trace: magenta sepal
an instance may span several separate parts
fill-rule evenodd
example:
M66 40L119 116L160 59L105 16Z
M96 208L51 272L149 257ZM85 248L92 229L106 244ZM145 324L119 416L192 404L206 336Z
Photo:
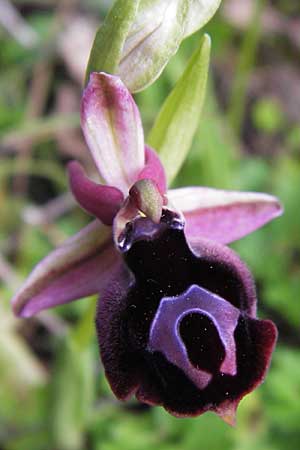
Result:
M38 294L33 296L30 300L18 314L22 317L30 317L43 310L71 302L71 301L95 294L100 295L107 284L118 275L119 270L121 266L121 262L113 246L111 246L94 256L67 271L52 282Z
M55 249L37 264L23 285L12 300L12 306L16 315L26 317L36 314L40 311L78 299L93 294L100 294L112 278L116 277L119 270L123 264L121 256L112 244L111 228L106 226L95 220L73 236L65 241L61 246Z

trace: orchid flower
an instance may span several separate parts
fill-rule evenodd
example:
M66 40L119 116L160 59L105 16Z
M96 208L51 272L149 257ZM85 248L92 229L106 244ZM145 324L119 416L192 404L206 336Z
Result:
M180 417L197 415L209 410L213 411L230 423L234 423L235 411L240 399L263 381L268 368L277 333L275 325L270 321L256 319L256 295L253 279L248 269L235 253L225 245L246 235L282 213L281 206L275 197L259 193L225 191L203 187L191 187L167 190L165 172L155 151L145 145L140 115L134 100L119 77L102 73L92 73L83 95L81 110L82 129L99 174L98 182L89 179L79 162L70 162L69 171L71 189L80 206L95 218L90 224L55 250L37 265L13 301L15 314L27 318L42 310L93 294L99 293L99 301L96 314L96 325L101 356L107 378L115 395L123 401L134 395L141 401L153 405L161 405L173 415Z

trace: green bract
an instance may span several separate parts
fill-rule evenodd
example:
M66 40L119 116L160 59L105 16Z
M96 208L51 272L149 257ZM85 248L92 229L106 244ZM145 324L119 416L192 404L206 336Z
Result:
M197 128L204 99L209 64L210 48L210 39L208 35L204 35L199 46L192 56L188 66L163 105L158 115L148 138L148 142L152 147L157 149L166 172L169 185L172 182L179 171L187 155Z
M129 33L125 42L119 67L118 74L126 85L133 93L142 90L154 81L155 81L171 57L177 50L183 38L187 19L189 0L141 0L137 16Z
M217 10L221 3L221 0L189 0L189 7L186 24L184 35L185 38L198 30L206 24L213 16Z
M104 71L118 74L131 92L141 91L156 80L172 56L177 50L183 39L199 29L212 17L219 5L221 0L143 0L137 1L117 0L104 22L97 33L91 53L87 71L87 78L92 71Z

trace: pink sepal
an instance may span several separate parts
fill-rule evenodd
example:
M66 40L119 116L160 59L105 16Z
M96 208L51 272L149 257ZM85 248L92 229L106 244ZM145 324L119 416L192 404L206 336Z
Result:
M187 187L168 191L168 198L173 206L181 210L186 220L186 224L185 233L189 242L200 237L209 239L223 244L227 244L239 239L261 227L268 222L282 214L283 210L281 205L277 198L270 195L253 192L244 192L226 191L201 187Z
M130 93L119 77L103 73L94 72L90 76L90 80L83 94L81 106L81 124L84 135L100 175L106 184L117 187L126 196L131 185L137 180L137 176L144 166L145 161L144 146L144 136L139 111Z
M32 316L42 310L66 303L96 293L101 293L123 264L121 258L112 244L111 228L94 221L44 258L34 269L12 301L13 309L16 315L24 317Z

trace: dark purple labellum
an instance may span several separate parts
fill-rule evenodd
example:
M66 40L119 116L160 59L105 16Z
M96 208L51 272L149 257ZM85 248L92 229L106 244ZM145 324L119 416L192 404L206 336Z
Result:
M146 218L139 218L127 225L120 248L123 254L127 268L99 301L96 319L101 355L107 377L116 396L123 400L135 394L138 399L149 404L162 405L171 413L177 416L190 416L212 410L230 421L240 399L262 382L269 364L271 355L276 339L276 329L272 322L258 320L255 316L255 291L251 275L245 266L232 251L227 248L209 241L198 241L197 250L192 251L186 242L182 222L175 214L165 210L159 225Z

